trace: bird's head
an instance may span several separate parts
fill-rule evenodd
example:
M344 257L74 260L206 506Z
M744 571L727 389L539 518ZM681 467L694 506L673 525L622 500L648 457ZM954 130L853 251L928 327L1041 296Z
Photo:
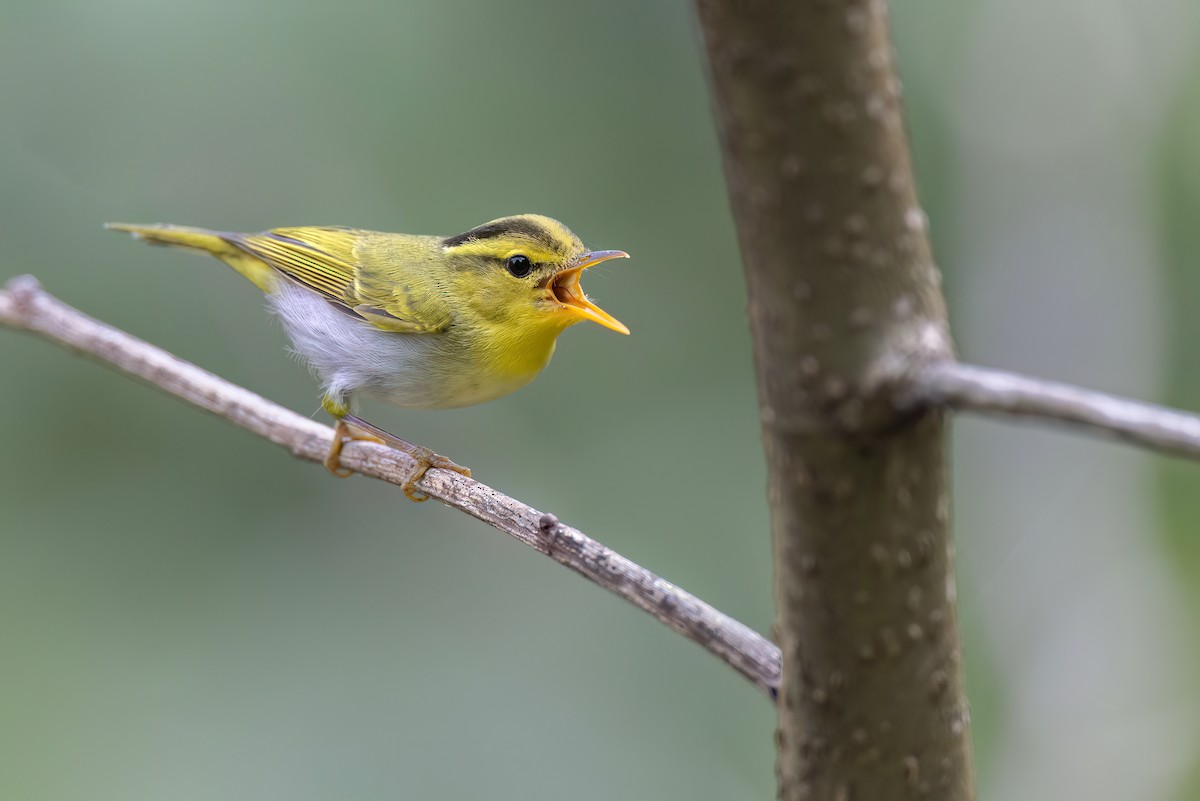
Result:
M589 251L566 226L546 216L527 214L496 219L441 242L460 301L466 304L472 317L507 329L514 334L544 333L554 336L577 322L590 320L620 333L629 334L629 329L589 300L580 288L580 274L587 268L614 258L628 258L628 254L618 250Z

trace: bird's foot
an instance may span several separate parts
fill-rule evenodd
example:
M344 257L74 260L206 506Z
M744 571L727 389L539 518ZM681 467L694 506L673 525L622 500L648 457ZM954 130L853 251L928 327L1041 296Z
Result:
M422 502L429 499L428 495L415 486L424 476L429 469L444 469L453 471L470 478L472 474L469 468L460 465L426 447L411 443L352 415L345 415L343 420L339 420L339 425L345 424L352 428L365 432L366 436L353 438L368 438L399 450L410 456L416 463L413 469L401 484L401 488L407 498L415 502ZM335 457L334 465L340 469ZM329 467L329 457L325 465Z
M418 489L415 484L422 479L428 470L433 468L451 470L470 478L472 474L470 469L460 465L426 447L409 444L412 450L404 449L416 462L415 468L401 485L401 489L408 498L415 502L422 502L429 499L429 495Z
M381 444L387 444L380 437L356 431L340 419L335 424L334 435L328 451L323 463L329 472L338 478L346 478L354 474L354 470L340 465L340 454L347 440L371 441Z

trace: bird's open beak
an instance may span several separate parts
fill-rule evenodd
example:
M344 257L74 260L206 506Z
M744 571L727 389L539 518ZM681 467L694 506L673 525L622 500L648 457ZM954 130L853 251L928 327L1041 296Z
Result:
M579 282L580 276L583 270L605 261L617 258L629 258L628 254L618 250L585 252L569 266L559 271L551 277L547 286L556 301L568 312L582 319L590 320L610 329L623 334L630 334L629 329L623 324L593 303L585 296Z

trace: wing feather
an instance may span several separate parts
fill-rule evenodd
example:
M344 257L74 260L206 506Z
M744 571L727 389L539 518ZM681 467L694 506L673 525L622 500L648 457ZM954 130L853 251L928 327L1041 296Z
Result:
M261 233L231 235L229 241L277 270L289 279L318 293L348 311L361 317L382 330L404 333L434 333L444 329L449 321L441 309L425 315L412 301L397 294L394 287L389 302L384 303L378 292L364 291L362 266L358 246L363 237L372 233L357 229L341 227L292 227L272 229Z

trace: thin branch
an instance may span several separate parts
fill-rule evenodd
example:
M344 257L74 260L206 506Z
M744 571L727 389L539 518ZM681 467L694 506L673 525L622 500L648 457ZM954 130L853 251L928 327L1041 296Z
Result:
M955 410L1064 423L1167 454L1200 461L1200 417L1180 411L1063 384L955 362L943 362L925 366L914 378L909 402L942 406Z
M774 644L744 625L548 514L538 511L483 484L447 470L430 470L417 485L423 492L490 525L654 616L668 627L704 647L774 699L780 677L780 651ZM85 315L43 291L32 275L10 280L6 290L0 290L0 323L15 329L28 331L97 359L108 366L135 377L283 447L298 457L320 463L326 454L333 430L292 412L132 336ZM414 464L407 455L378 444L355 441L342 450L341 462L358 473L400 485Z

